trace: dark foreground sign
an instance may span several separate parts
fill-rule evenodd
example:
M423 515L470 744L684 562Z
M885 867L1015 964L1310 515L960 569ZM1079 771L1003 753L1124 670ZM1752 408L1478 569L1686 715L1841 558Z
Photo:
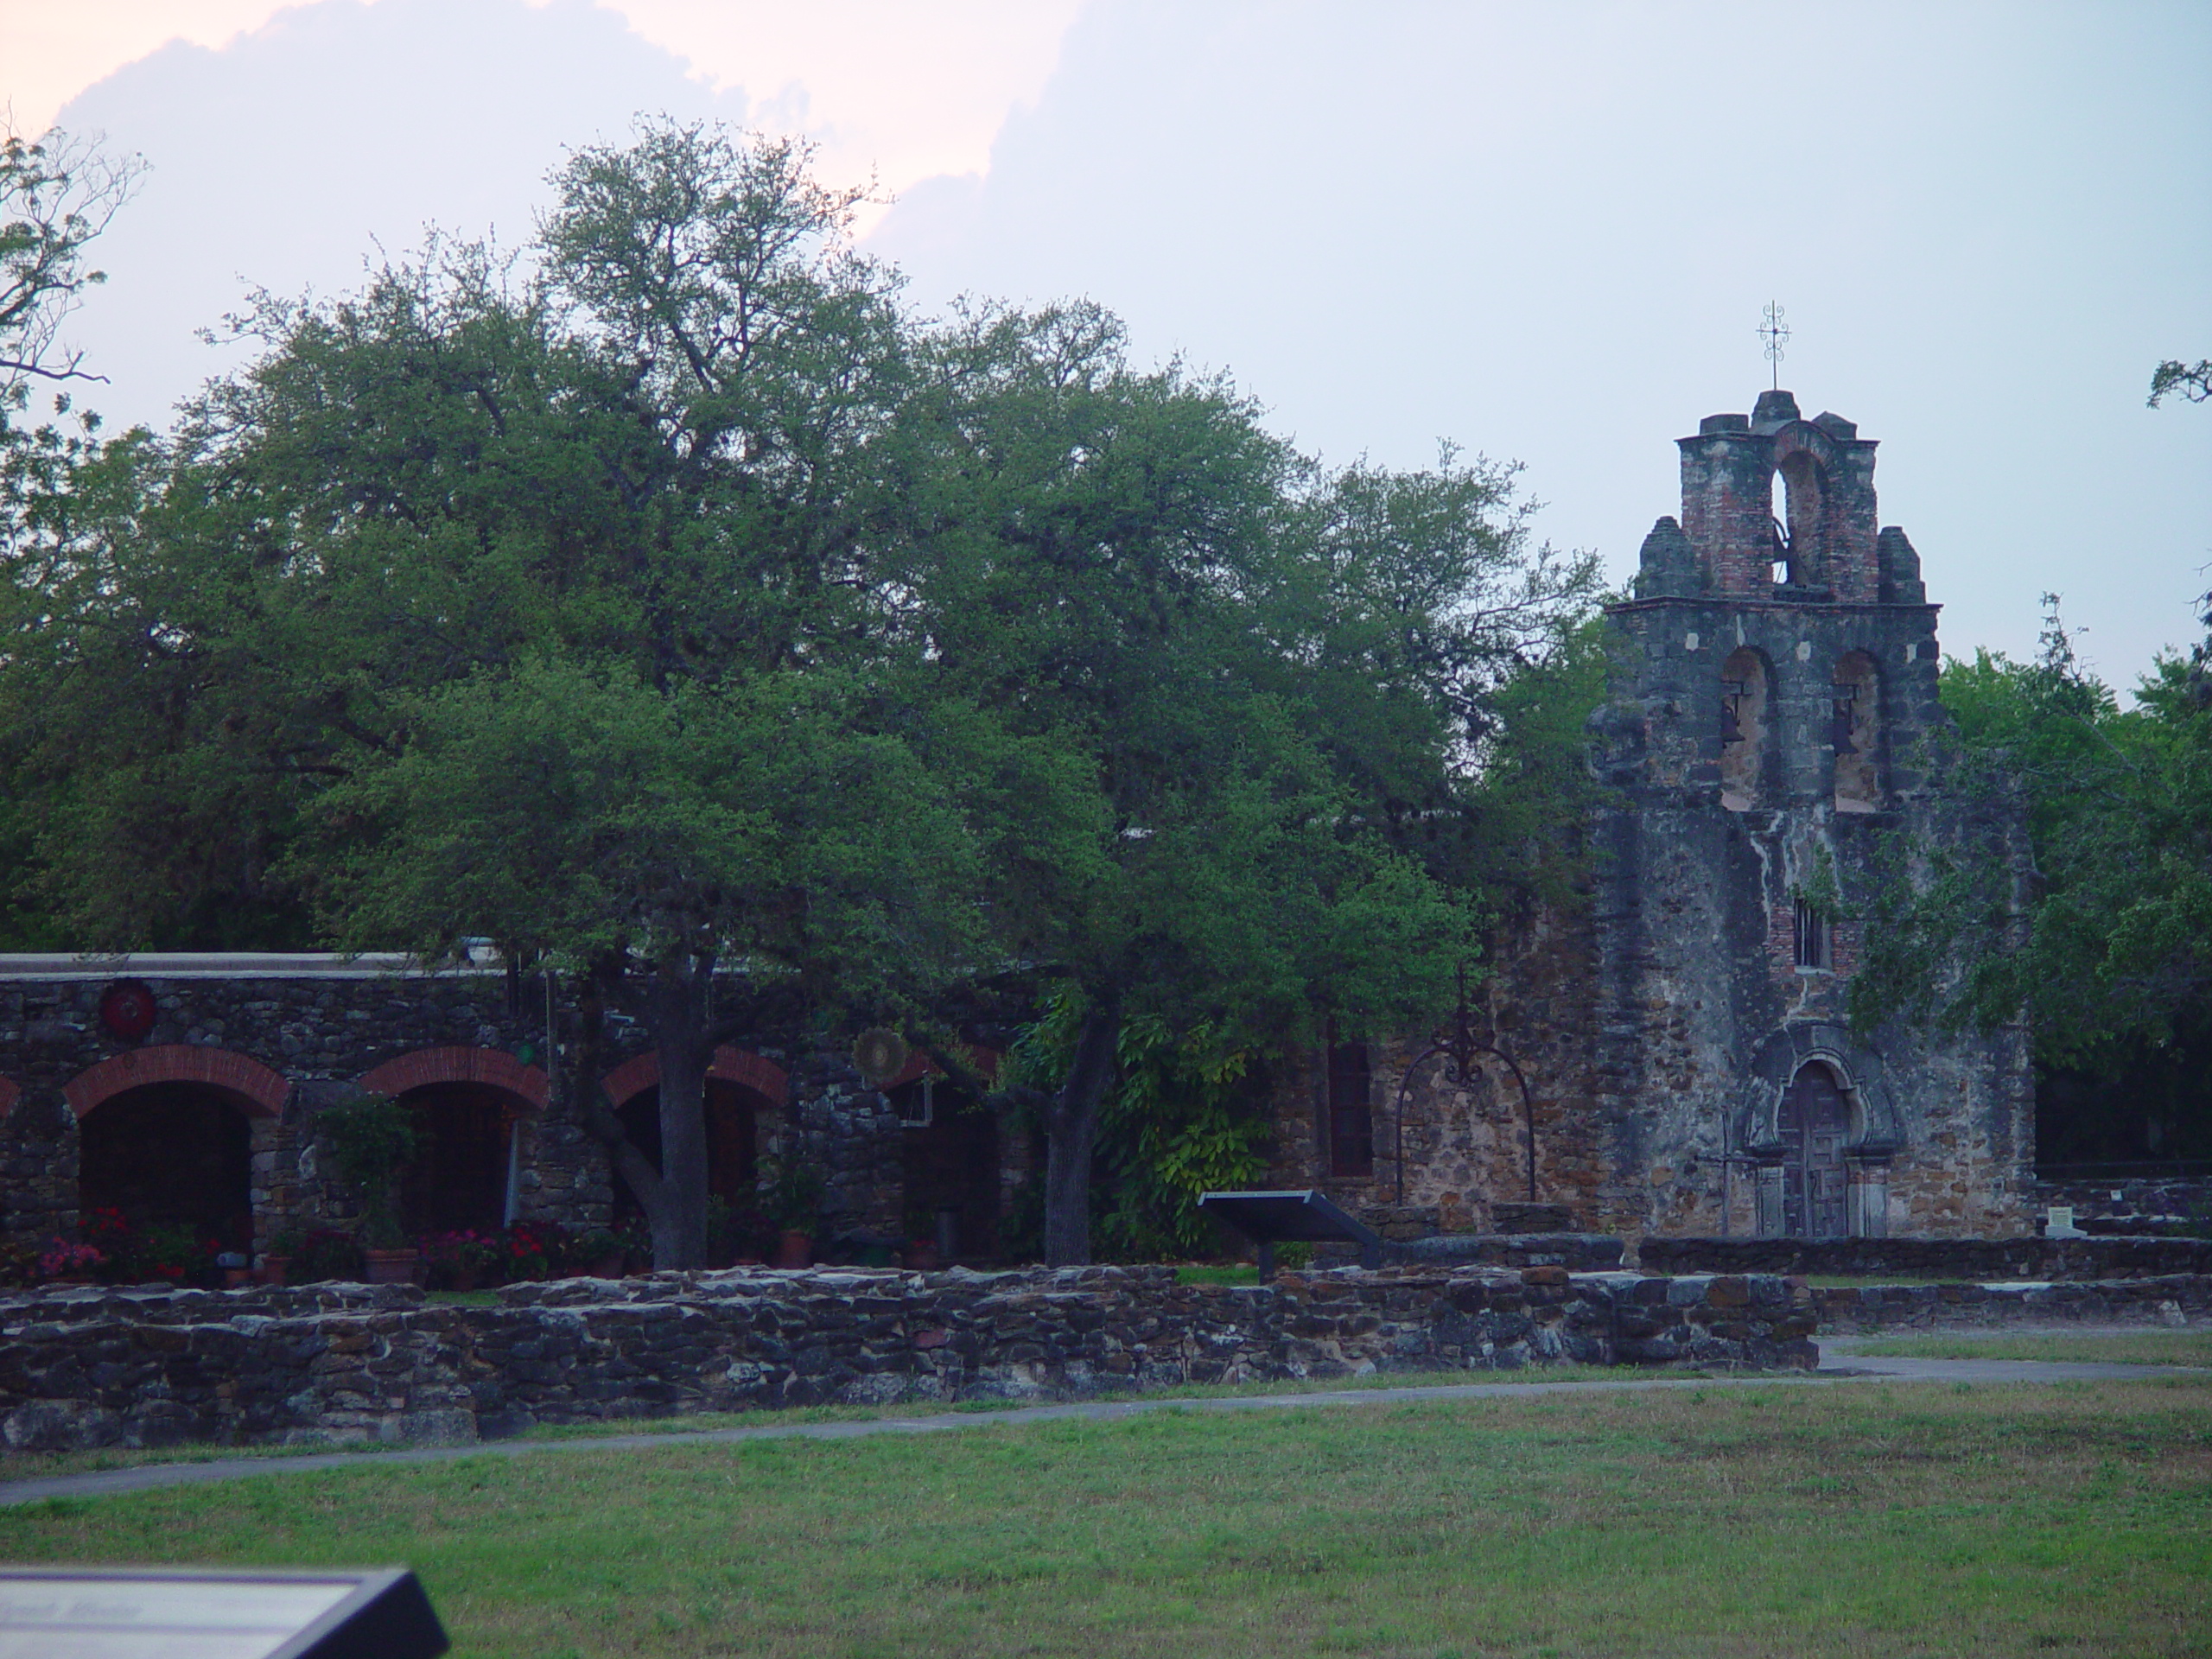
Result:
M450 1645L421 1585L409 1569L264 1572L158 1568L83 1569L48 1567L0 1567L0 1659L435 1659Z
M1363 1267L1372 1269L1381 1266L1382 1241L1379 1235L1343 1210L1318 1189L1281 1191L1207 1192L1199 1198L1199 1210L1236 1229L1259 1246L1261 1274L1264 1278L1273 1274L1274 1244L1286 1242L1345 1242L1359 1248Z

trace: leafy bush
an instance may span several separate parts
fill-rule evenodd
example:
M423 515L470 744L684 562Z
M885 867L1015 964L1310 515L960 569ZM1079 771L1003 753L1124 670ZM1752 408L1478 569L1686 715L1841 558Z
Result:
M1264 1174L1268 1124L1255 1104L1255 1054L1210 1021L1178 1034L1157 1016L1139 1015L1124 1022L1117 1046L1116 1075L1103 1102L1093 1168L1093 1232L1102 1260L1162 1260L1216 1255L1221 1248L1216 1227L1196 1206L1205 1191L1246 1188ZM1079 994L1069 988L1047 999L1041 1018L1021 1032L1010 1058L1009 1078L1045 1087L1066 1076L1085 1009Z
M317 1119L317 1130L329 1143L340 1173L355 1190L362 1208L361 1242L370 1248L400 1248L409 1243L396 1214L396 1188L398 1174L416 1153L416 1132L411 1112L384 1096L364 1094L321 1111Z

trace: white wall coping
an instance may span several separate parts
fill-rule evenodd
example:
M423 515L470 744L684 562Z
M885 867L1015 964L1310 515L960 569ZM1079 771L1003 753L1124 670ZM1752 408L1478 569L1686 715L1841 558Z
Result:
M505 969L496 957L429 969L407 952L378 952L352 955L327 952L265 953L127 953L107 955L58 953L0 953L0 982L105 980L124 977L149 979L348 979L446 977L502 974Z

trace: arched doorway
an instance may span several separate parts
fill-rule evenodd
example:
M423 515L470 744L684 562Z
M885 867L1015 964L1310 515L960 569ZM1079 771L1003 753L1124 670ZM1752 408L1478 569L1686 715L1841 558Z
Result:
M758 1177L756 1115L772 1103L750 1086L712 1076L704 1084L709 1194L741 1211L753 1206ZM628 1139L658 1171L661 1167L660 1092L657 1083L635 1092L615 1109ZM644 1217L643 1205L618 1171L614 1179L613 1222L618 1228Z
M199 1045L159 1045L129 1050L88 1068L63 1086L63 1096L78 1121L79 1214L99 1209L118 1209L133 1228L188 1226L200 1244L213 1239L224 1249L244 1251L252 1245L251 1180L254 1120L276 1120L290 1092L290 1082L273 1069L241 1053Z
M997 1118L969 1092L940 1075L925 1076L887 1086L886 1092L901 1123L903 1195L902 1230L908 1242L933 1244L949 1265L954 1258L994 1258L999 1254L1001 1168Z
M495 1231L506 1224L516 1101L494 1086L474 1083L446 1083L420 1087L398 1096L398 1103L410 1111L416 1133L416 1151L399 1178L400 1215L410 1231L419 1236L464 1230Z
M398 1056L371 1070L359 1079L362 1090L391 1096L411 1112L416 1135L416 1151L399 1178L399 1212L406 1228L418 1235L467 1230L497 1231L512 1217L519 1121L545 1107L550 1084L544 1071L500 1050L447 1045Z
M251 1123L245 1109L225 1091L205 1082L172 1081L143 1084L108 1096L79 1119L79 1214L116 1209L132 1229L189 1227L198 1244L214 1240L225 1250L246 1251L252 1247Z
M1776 1123L1783 1150L1781 1202L1783 1236L1790 1237L1824 1238L1846 1236L1848 1231L1848 1177L1843 1150L1849 1133L1850 1104L1834 1071L1823 1062L1811 1060L1800 1068L1780 1103Z

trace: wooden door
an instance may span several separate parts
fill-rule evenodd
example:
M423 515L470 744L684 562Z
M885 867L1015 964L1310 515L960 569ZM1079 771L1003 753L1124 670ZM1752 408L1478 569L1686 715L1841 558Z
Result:
M1847 1234L1847 1180L1843 1153L1848 1132L1848 1104L1832 1071L1825 1065L1812 1062L1801 1070L1783 1101L1778 1126L1786 1149L1783 1185L1783 1229L1787 1236L1815 1238L1839 1237Z

